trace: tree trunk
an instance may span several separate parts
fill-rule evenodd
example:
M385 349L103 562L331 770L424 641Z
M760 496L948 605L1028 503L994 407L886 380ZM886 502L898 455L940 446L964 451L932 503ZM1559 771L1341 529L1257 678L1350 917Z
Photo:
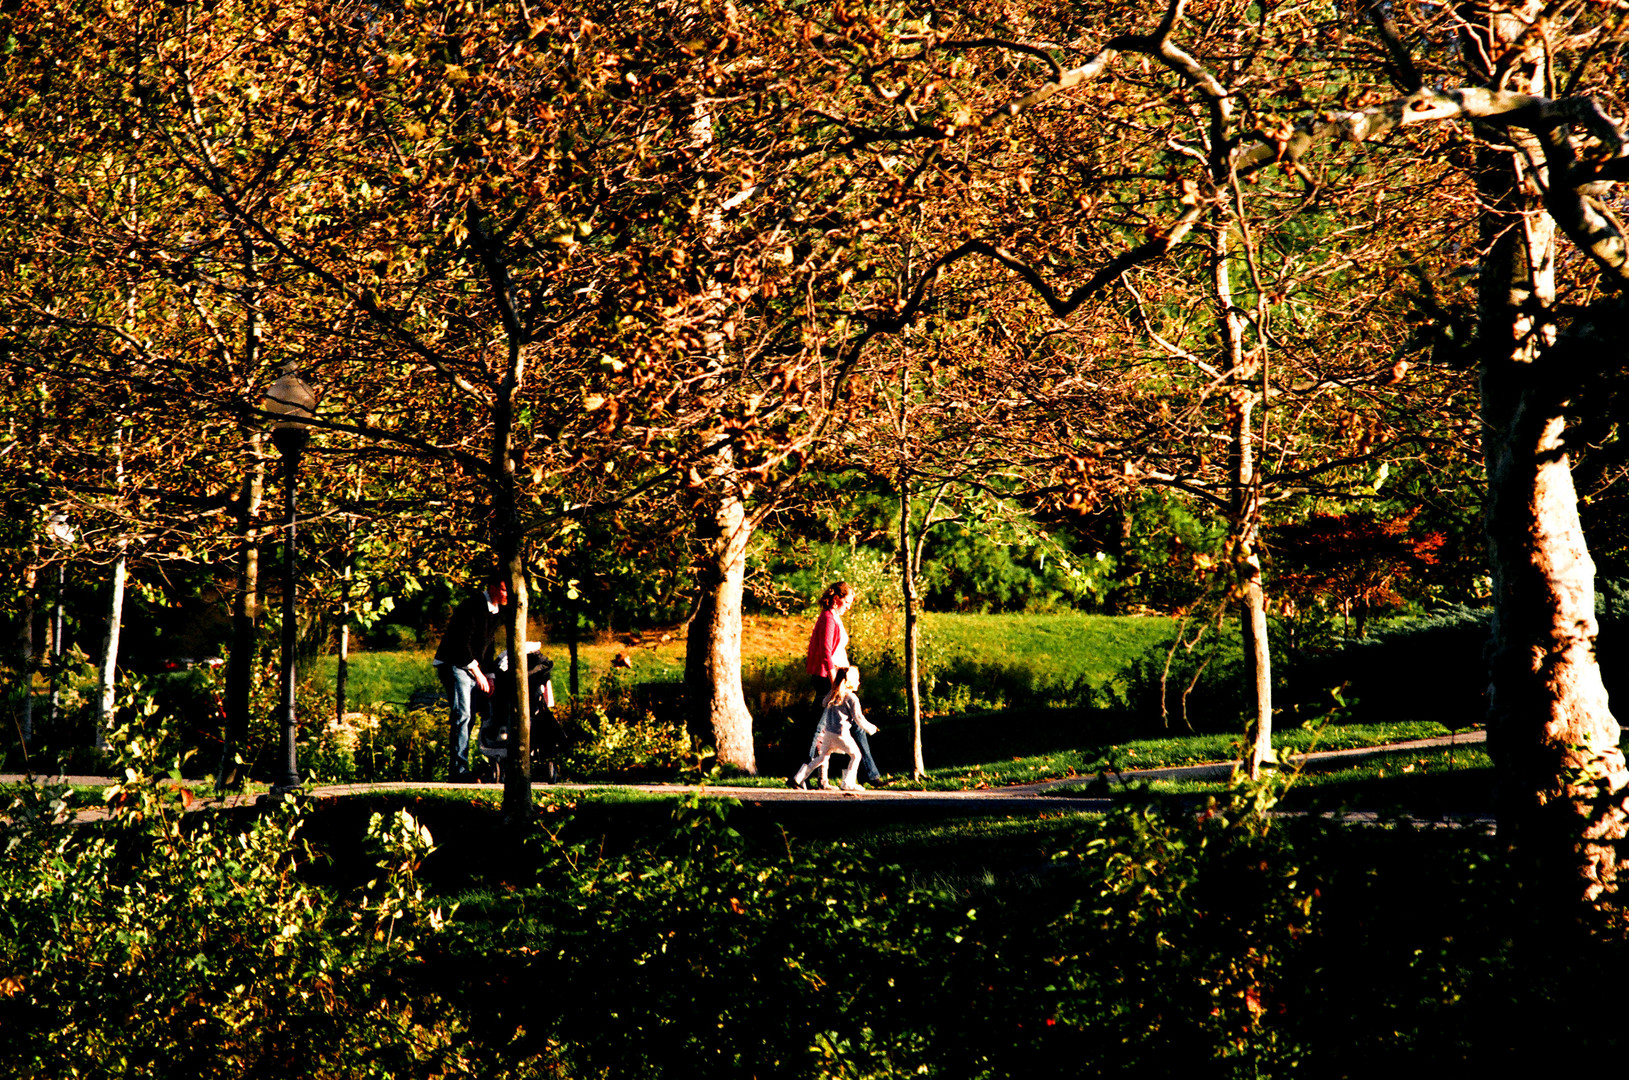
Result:
M510 327L508 365L494 408L495 433L491 464L497 476L494 515L499 574L506 580L509 594L506 633L512 678L503 802L505 820L515 825L529 821L533 811L530 738L531 730L530 697L526 647L529 612L524 526L519 515L518 471L513 452L514 413L525 371L519 326ZM506 322L512 322L512 304L505 303ZM508 298L507 277L504 273L502 295Z
M226 680L226 695L221 764L217 772L217 787L222 790L239 788L245 778L237 761L240 746L248 731L250 705L258 659L258 625L260 614L260 513L265 488L265 433L257 429L245 429L246 472L241 493L235 508L238 540L238 579L234 591L231 645ZM242 369L251 373L259 373L263 347L263 325L257 253L249 230L239 222L238 235L243 251L245 280Z
M217 784L223 790L237 788L244 778L237 760L240 745L248 729L250 703L257 661L260 588L259 518L265 483L264 434L252 431L246 438L248 466L236 509L238 541L238 575L234 590L231 646L226 676L225 727Z
M1272 746L1272 673L1262 572L1257 546L1261 518L1260 485L1254 450L1252 415L1257 393L1254 381L1261 368L1244 347L1245 324L1233 302L1230 273L1228 228L1225 221L1218 230L1214 255L1213 278L1219 330L1225 348L1228 377L1227 422L1230 490L1228 512L1229 531L1228 546L1238 603L1246 684L1253 700L1248 773L1253 780L1259 777L1262 763L1274 761Z
M902 597L904 613L904 648L907 714L912 730L913 764L913 779L921 779L925 774L925 762L923 752L920 691L918 614L915 567L912 555L909 473L902 467L899 484L900 510L900 553Z
M337 642L335 705L337 722L343 725L348 705L348 674L349 622L352 584L355 560L354 537L354 523L347 518L346 527L347 541L346 560L341 577L341 593Z
M508 584L507 636L513 682L503 801L505 821L515 824L529 821L533 812L530 739L531 723L526 648L529 599L526 570L525 527L520 517L519 472L514 454L516 407L524 383L527 330L522 324L503 241L491 231L479 206L472 201L465 210L472 245L481 259L490 293L501 319L507 348L502 377L498 384L492 407L493 436L489 464L493 496L493 544L500 574Z
M754 776L756 772L751 716L746 707L741 682L742 597L747 545L753 529L740 495L731 488L720 494L704 492L697 532L699 549L695 570L700 602L688 629L684 693L692 731L711 731L719 763ZM728 468L723 462L714 471L715 478ZM693 487L702 487L694 472Z
M100 669L100 704L96 736L96 748L104 752L107 748L107 734L112 728L115 720L116 688L116 672L119 650L126 579L126 557L122 548L113 563L111 572L110 595Z
M511 524L500 551L501 572L508 582L509 600L506 634L508 641L513 692L507 743L508 758L504 776L504 818L513 824L529 820L533 806L530 739L531 727L529 678L526 647L529 601L523 542L519 529ZM514 508L510 507L510 517L514 520Z
M1251 733L1249 776L1253 779L1259 778L1261 765L1276 761L1271 742L1272 728L1272 678L1268 627L1260 562L1252 540L1242 543L1234 561L1235 572L1240 591L1242 640L1246 682L1253 695L1255 710Z
M50 640L49 644L50 672L49 720L54 729L59 718L62 670L65 652L65 562L59 562L56 571L56 587L50 623Z
M573 610L571 616L568 645L569 668L568 685L568 692L573 700L573 708L580 693L580 657L579 642L581 626L579 613Z
M1103 615L1122 615L1126 608L1126 599L1132 592L1131 582L1139 572L1133 540L1134 510L1127 497L1117 500L1112 511L1114 518L1113 530L1106 546L1106 552L1114 561L1114 582L1105 593L1101 608Z
M107 749L106 737L115 721L116 677L126 578L126 543L121 541L110 574L110 597L101 657L99 708L96 736L96 747L100 752ZM123 429L119 428L114 431L113 443L115 488L122 488L124 475L122 451Z
M1593 341L1586 325L1554 345L1546 313L1553 303L1554 226L1540 208L1540 178L1528 175L1521 156L1485 151L1477 174L1484 207L1482 229L1486 255L1479 299L1482 433L1488 482L1485 524L1493 586L1493 616L1489 646L1488 743L1498 770L1498 818L1501 838L1539 871L1534 879L1565 894L1593 901L1614 890L1625 865L1613 842L1629 835L1625 798L1629 769L1618 746L1620 728L1610 710L1595 653L1594 568L1581 530L1564 431L1573 355L1594 359L1622 345L1610 326Z

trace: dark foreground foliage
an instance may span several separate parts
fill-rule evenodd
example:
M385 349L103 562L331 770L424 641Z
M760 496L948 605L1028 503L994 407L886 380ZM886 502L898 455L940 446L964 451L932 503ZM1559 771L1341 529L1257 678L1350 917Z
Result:
M184 811L194 794L143 775L136 768L149 745L125 732L114 733L123 743L127 781L107 790L106 815L74 824L70 789L22 787L9 804L0 849L0 1074L33 1077L310 1076L337 1077L434 1075L461 1064L460 1021L429 986L413 978L425 937L435 937L442 917L417 886L413 875L429 844L429 834L403 813L368 824L371 875L365 885L343 897L304 880L303 813L292 803L278 801L251 819Z
M1368 1076L1424 1066L1478 1066L1524 1050L1524 1032L1590 1054L1614 1050L1622 1027L1599 1021L1607 976L1623 964L1623 946L1585 926L1528 911L1491 838L1463 831L1365 828L1269 817L1270 789L1242 789L1198 812L1130 806L1107 816L883 829L805 815L792 835L760 810L695 797L678 804L555 804L521 842L470 801L419 804L441 844L427 859L428 832L403 810L345 801L312 810L282 805L251 820L180 811L188 796L134 776L114 794L105 824L54 825L52 797L29 790L13 804L0 867L0 1070L23 1076L990 1076L1069 1075Z

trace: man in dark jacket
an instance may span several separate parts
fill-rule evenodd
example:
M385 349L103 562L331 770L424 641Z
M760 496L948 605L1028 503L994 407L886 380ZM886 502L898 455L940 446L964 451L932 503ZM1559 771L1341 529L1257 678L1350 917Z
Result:
M494 576L486 581L484 591L464 600L454 609L433 662L450 702L452 755L451 780L458 783L469 782L475 778L469 766L469 749L474 691L477 687L490 699L492 686L482 667L491 665L493 644L499 624L499 613L508 600L507 582Z

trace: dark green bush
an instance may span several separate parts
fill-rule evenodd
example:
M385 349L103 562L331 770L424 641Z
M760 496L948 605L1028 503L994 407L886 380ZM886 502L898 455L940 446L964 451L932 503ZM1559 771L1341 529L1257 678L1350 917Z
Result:
M7 814L0 880L0 1037L8 1074L41 1077L413 1076L465 1071L459 1021L410 977L415 957L440 931L442 912L424 901L413 874L431 839L405 812L371 826L381 870L363 894L345 899L302 882L301 812L284 801L248 821L184 812L193 795L179 784L178 762L164 783L147 772L155 740L122 729L111 736L126 780L106 792L106 816L75 825L71 791L30 787L18 789Z
M447 969L461 973L458 1000L498 1075L552 1069L567 1076L884 1077L919 1075L1026 1077L1041 1075L1374 1076L1420 1064L1489 1066L1523 1045L1524 1016L1544 1017L1544 1038L1605 1051L1624 1037L1586 1006L1624 957L1620 940L1559 932L1553 916L1524 927L1520 891L1488 838L1473 832L1354 829L1318 820L1274 824L1272 788L1253 785L1187 813L1134 805L1048 833L1028 863L981 871L915 850L916 868L878 863L873 849L838 840L795 842L764 821L720 803L689 800L666 831L624 837L611 850L595 831L576 836L569 815L546 837L536 884L494 896L486 924L470 924Z
M381 623L373 628L368 634L368 642L376 648L398 650L416 647L421 641L420 633L412 627L396 623Z
M552 832L540 884L502 899L487 928L466 927L466 961L484 970L467 984L466 1007L504 1047L511 1069L547 1061L568 1075L889 1076L927 1074L1009 1076L1141 1068L1163 1075L1220 1056L1225 1075L1255 1075L1293 1062L1293 1043L1274 1023L1290 948L1312 924L1312 889L1261 814L1271 800L1245 793L1197 818L1132 808L1073 830L1035 876L1041 886L976 894L882 864L844 843L790 843L780 833L714 802L692 800L680 808L669 833L607 858L602 839L574 843ZM498 991L523 984L525 996Z
M1231 623L1209 628L1195 643L1166 641L1148 650L1127 669L1121 683L1111 689L1128 712L1134 728L1121 738L1174 734L1242 732L1247 710L1253 708L1244 676L1244 665L1236 631Z

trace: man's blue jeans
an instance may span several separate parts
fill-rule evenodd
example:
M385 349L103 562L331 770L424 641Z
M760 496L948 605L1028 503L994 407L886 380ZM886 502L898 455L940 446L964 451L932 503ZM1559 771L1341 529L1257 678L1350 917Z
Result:
M445 663L438 665L438 672L449 699L452 755L451 780L457 782L467 779L471 773L468 755L476 684L473 675L465 668Z

